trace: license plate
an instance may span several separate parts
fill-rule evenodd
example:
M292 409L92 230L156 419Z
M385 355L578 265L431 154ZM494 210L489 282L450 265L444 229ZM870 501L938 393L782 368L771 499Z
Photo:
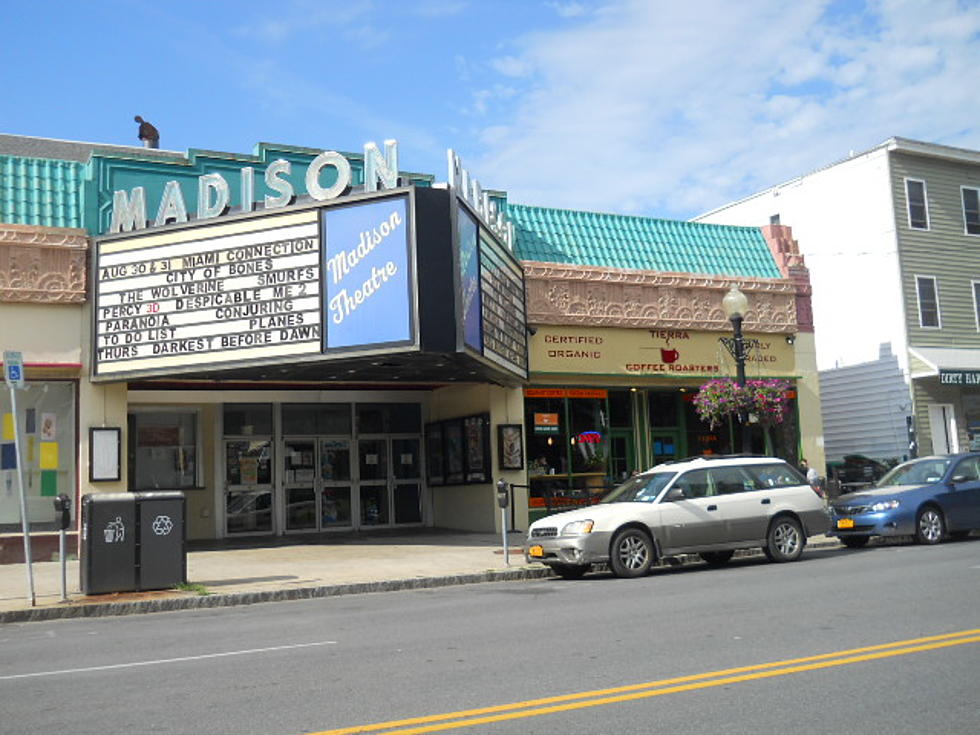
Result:
M853 528L855 524L853 519L839 519L837 522L837 529L848 529Z
M534 557L543 557L544 555L543 547L539 545L534 545L529 547L529 556Z

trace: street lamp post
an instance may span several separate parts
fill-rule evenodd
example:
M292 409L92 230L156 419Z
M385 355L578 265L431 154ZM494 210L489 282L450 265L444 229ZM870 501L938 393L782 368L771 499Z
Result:
M722 342L730 352L736 364L736 381L740 388L744 388L746 384L746 343L742 331L742 325L748 306L748 300L744 293L739 290L737 286L732 286L722 300L722 306L733 327L734 339L722 338ZM738 413L738 417L740 425L741 451L746 454L751 452L751 440L750 436L747 412L743 406Z

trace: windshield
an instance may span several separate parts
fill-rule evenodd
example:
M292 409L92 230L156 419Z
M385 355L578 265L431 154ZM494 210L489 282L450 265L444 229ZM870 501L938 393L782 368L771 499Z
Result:
M659 472L657 473L645 474L634 476L614 489L599 502L603 503L630 502L645 502L650 503L654 502L661 492L677 474L670 472Z
M945 458L924 458L899 465L890 471L876 483L874 487L881 487L924 484L939 482L945 474L952 460Z

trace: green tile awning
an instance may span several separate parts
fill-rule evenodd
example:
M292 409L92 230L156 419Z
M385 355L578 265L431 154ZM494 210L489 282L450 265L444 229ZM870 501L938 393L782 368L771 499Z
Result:
M783 277L759 228L733 226L539 207L507 203L507 214L515 229L515 251L520 260L653 271L769 278Z

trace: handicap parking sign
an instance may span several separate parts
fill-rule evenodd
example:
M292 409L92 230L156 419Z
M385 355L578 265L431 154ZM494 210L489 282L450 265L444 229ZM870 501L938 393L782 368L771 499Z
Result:
M5 380L8 386L14 388L24 388L23 360L22 353L18 351L4 351L3 356Z

